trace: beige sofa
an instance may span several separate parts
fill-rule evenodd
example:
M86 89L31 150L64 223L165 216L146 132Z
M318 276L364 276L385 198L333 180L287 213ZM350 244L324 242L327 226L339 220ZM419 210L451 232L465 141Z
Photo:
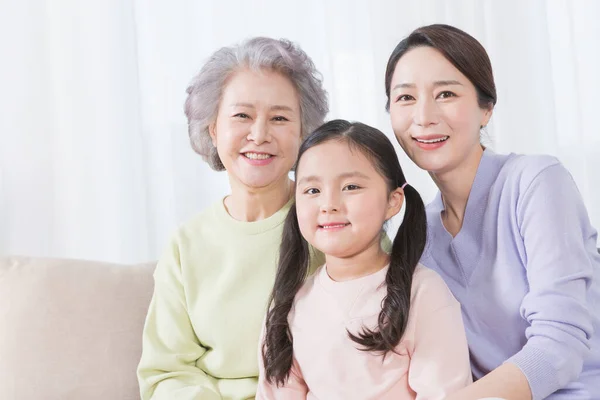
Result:
M145 316L152 293L153 286L152 273L155 265L122 265L85 261L10 257L0 259L0 399L5 400L119 400L140 399L135 371L141 352L141 337Z

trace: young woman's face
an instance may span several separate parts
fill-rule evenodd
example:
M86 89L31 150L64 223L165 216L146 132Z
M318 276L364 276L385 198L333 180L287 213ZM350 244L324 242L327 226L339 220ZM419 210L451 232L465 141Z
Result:
M249 188L262 188L282 183L287 184L288 174L295 162L301 139L301 119L298 93L288 78L277 72L267 70L257 71L244 69L237 72L231 77L223 92L216 120L209 128L212 140L217 149L219 156L231 179Z
M455 169L465 161L471 159L474 152L481 151L480 141L480 127L487 124L492 113L491 109L481 109L478 104L477 93L473 84L438 51L430 47L422 46L410 50L398 61L393 74L390 90L390 113L393 130L399 143L408 156L421 168L436 174L442 173Z
M312 245L328 256L339 258L347 258L357 255L373 246L379 246L380 232L385 221L397 213L401 206L402 197L388 196L389 189L384 179L374 167L371 161L364 156L360 150L350 148L346 142L332 140L309 149L302 155L296 173L296 205L299 224L303 237Z

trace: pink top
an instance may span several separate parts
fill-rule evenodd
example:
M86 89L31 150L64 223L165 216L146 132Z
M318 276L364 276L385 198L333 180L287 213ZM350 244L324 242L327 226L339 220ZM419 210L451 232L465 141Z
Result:
M348 337L347 330L357 334L363 326L375 328L386 289L384 284L387 267L371 275L345 282L332 281L323 266L307 281L297 295L289 318L294 346L294 364L287 385L279 388L266 382L263 375L264 369L261 357L259 382L256 399L314 400L357 399L364 400L441 399L472 382L468 349L462 321L460 306L438 274L422 265L417 265L413 280L410 314L405 334L396 349L398 354L389 352L385 358L380 355L359 350L359 346Z

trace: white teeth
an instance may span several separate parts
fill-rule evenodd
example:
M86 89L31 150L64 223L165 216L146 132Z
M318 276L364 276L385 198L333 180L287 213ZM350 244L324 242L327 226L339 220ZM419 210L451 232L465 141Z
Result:
M322 226L322 228L327 229L339 228L344 227L348 224L339 224L337 225L332 225Z
M441 138L428 140L422 139L416 139L418 142L423 143L429 144L433 143L442 142L448 139L449 137L450 136L446 136Z
M266 154L262 153L261 154L248 152L244 154L247 158L257 160L264 160L270 158L271 156L270 154Z

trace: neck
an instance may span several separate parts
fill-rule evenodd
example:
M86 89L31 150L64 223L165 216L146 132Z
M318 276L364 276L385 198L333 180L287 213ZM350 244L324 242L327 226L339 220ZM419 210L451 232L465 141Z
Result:
M389 255L381 248L379 235L376 240L370 244L368 248L353 256L340 258L328 255L326 255L326 266L328 275L335 281L341 282L355 279L375 273L385 267L389 262Z
M293 193L293 182L286 176L281 181L264 188L251 188L245 185L239 183L230 178L230 182L232 193L224 199L224 204L229 214L235 219L239 221L252 222L262 220L271 216L281 209L290 199Z
M480 161L483 155L483 148L479 145L476 150L456 168L446 172L440 173L430 173L431 176L441 193L444 207L444 218L456 221L460 227L463 221L467 203Z

